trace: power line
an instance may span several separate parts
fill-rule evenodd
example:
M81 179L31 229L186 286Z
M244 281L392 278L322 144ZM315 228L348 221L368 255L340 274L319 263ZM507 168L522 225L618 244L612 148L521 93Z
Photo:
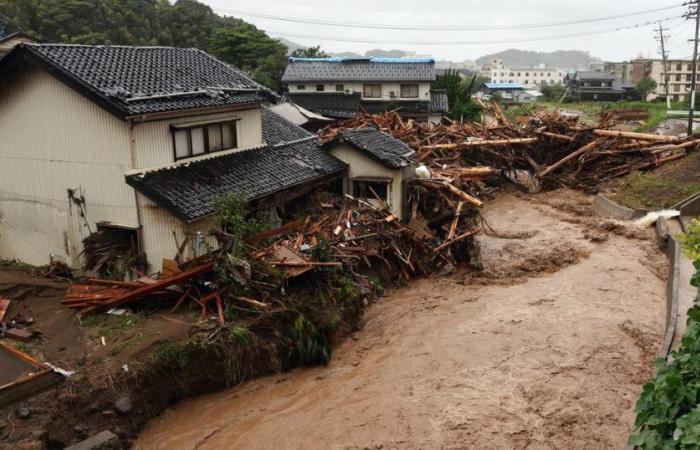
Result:
M535 28L562 26L597 22L643 15L686 6L686 2L679 4L629 13L608 16L557 22L504 25L488 25L422 26L391 24L378 24L338 21L334 21L319 19L280 16L264 13L240 10L232 10L220 8L213 8L215 12L287 22L350 28L395 30L434 31L474 31L497 30L509 30Z
M470 45L493 44L507 44L558 39L585 36L640 28L675 19L677 16L664 18L633 25L597 30L593 31L558 35L543 36L528 38L517 38L497 40L467 41L408 41L399 39L389 40L361 39L323 36L319 35L307 35L272 31L266 30L269 35L291 38L307 39L343 42L374 44L395 44L418 45Z

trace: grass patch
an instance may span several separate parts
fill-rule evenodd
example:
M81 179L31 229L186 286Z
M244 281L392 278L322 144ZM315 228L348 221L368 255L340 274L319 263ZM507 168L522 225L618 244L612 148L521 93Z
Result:
M687 197L700 191L700 152L694 152L679 160L668 163L652 171L644 172L634 172L609 184L612 188L611 197L620 204L632 208L647 208L651 209L668 208Z

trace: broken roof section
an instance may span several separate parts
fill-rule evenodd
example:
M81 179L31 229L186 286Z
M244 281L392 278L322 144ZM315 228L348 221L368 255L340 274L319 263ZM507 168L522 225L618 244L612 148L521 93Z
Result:
M329 122L333 121L333 119L317 114L302 107L291 101L287 101L270 107L270 110L281 116L285 119L297 125L301 126L311 121Z
M162 47L100 46L59 44L33 44L25 43L18 46L0 62L0 74L18 60L24 59L45 69L114 114L122 118L140 114L251 103L258 103L265 97L274 97L275 94L253 80L244 72L229 65L198 49Z
M346 143L374 159L383 165L392 169L399 169L410 165L413 161L415 153L406 143L393 137L388 134L371 127L357 129L338 132L337 138L325 145L331 146L336 143Z
M447 91L443 89L436 89L430 91L430 111L433 113L445 113L449 112L449 107Z
M298 58L290 57L286 70L282 78L282 82L337 81L422 81L431 82L436 80L433 58Z
M248 202L257 201L282 191L303 185L311 186L341 175L346 169L346 164L324 151L317 137L264 107L262 114L263 141L267 144L259 148L229 153L201 160L175 164L166 168L127 175L126 182L144 195L182 220L190 222L214 213L214 201L217 197L237 192Z

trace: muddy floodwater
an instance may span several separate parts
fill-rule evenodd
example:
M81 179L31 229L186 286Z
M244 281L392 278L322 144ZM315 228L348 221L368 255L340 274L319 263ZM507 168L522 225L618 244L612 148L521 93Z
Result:
M415 448L494 449L623 449L634 419L633 407L642 384L649 378L664 328L666 260L657 250L650 230L640 230L589 216L591 198L573 192L561 191L529 197L506 193L487 203L484 215L493 232L480 236L485 273L477 276L461 272L447 277L418 280L390 293L368 309L364 326L336 349L329 366L299 370L255 380L232 389L186 401L150 422L134 445L138 449L411 449Z

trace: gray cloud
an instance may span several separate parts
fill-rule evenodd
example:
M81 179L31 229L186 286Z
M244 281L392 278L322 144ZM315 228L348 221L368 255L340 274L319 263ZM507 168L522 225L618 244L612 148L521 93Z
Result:
M569 50L583 50L606 60L620 60L633 58L640 54L649 57L658 57L658 44L654 39L653 26L592 35L513 43L466 45L418 45L405 43L411 41L482 41L527 39L581 33L633 25L669 17L675 18L664 23L670 36L668 47L672 57L688 57L692 52L692 47L688 41L693 31L693 25L680 17L684 7L642 15L592 23L532 29L497 31L431 31L356 29L310 24L293 23L236 15L275 36L282 36L303 45L320 45L326 50L334 52L347 51L362 52L375 48L410 50L440 59L460 61L511 48L540 51ZM548 23L622 14L680 4L680 1L659 0L563 2L556 0L525 1L515 0L444 2L432 4L423 0L357 0L353 1L327 0L322 2L309 0L290 1L222 0L203 0L219 13L245 10L281 16L365 23L429 26L508 25L528 23ZM295 37L289 35L306 35L367 40L391 40L397 43L359 43Z

